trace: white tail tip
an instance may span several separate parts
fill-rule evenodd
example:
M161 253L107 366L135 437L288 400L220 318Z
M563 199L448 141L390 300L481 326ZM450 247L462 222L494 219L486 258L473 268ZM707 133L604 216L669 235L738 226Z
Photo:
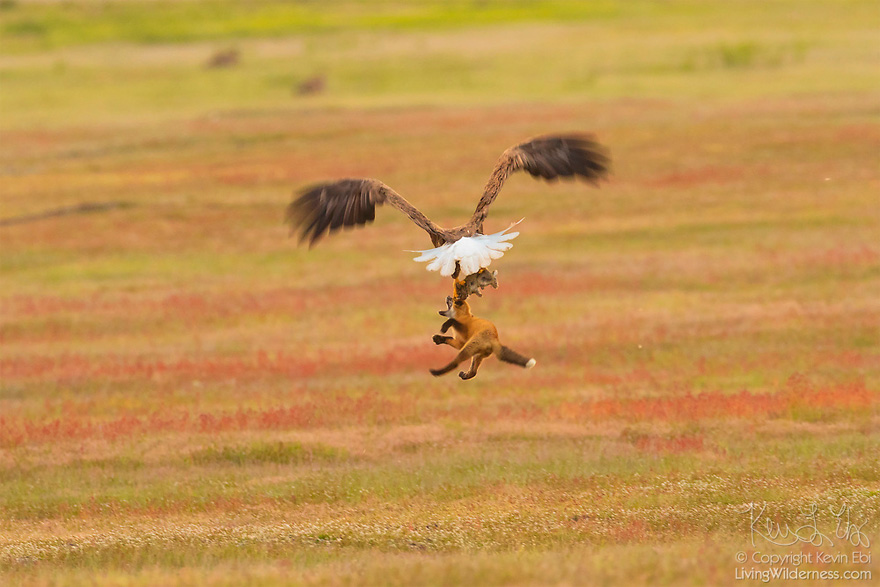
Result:
M525 367L526 369L530 369L534 367L536 364L536 360L533 358L532 358L526 363Z

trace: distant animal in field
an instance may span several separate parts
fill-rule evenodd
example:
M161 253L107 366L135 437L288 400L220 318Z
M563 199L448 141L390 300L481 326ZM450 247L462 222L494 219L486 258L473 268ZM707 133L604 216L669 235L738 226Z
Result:
M206 64L206 67L211 68L225 68L234 66L238 64L240 59L239 49L231 48L229 49L219 51L212 55Z
M433 342L438 345L446 343L459 351L455 358L443 368L429 370L436 377L454 370L461 362L471 359L469 371L459 373L459 377L464 380L474 378L482 362L487 357L495 355L502 361L518 365L527 369L533 368L537 360L522 355L500 343L496 327L491 321L474 317L467 302L448 296L447 301L447 310L438 312L449 319L441 326L441 334L433 335ZM444 336L450 327L455 331L455 336Z
M428 263L427 269L455 278L457 287L459 280L486 270L491 262L501 257L512 245L509 241L519 235L509 231L514 225L494 234L484 235L484 223L489 209L510 174L523 169L534 177L549 180L578 177L596 185L610 174L610 157L607 149L588 134L574 133L569 134L540 136L509 148L499 158L473 214L468 223L452 228L443 228L428 218L413 205L381 181L366 178L346 179L316 184L302 191L287 208L286 217L292 233L299 232L300 242L308 240L311 247L323 236L339 229L365 225L374 220L376 206L387 203L404 213L418 226L427 232L435 248L423 251L415 260Z
M324 91L326 87L326 80L324 76L319 75L307 79L297 84L295 90L297 94L302 96L307 95L311 95L320 93Z

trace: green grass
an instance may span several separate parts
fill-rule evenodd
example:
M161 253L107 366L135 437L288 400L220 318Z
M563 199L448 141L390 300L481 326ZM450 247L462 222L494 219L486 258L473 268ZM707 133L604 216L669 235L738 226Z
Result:
M370 3L369 8L356 3L204 2L12 3L4 9L0 40L7 53L0 63L4 110L17 115L3 118L3 127L33 124L92 124L98 119L121 125L132 120L192 116L200 112L331 107L508 103L512 101L576 101L636 96L669 99L724 99L843 91L849 87L866 92L877 86L872 52L874 3L852 1L841 11L834 2L739 2L735 11L723 11L705 3L602 2L475 3ZM215 52L232 46L240 51L241 63L231 68L209 69L204 66ZM296 84L317 74L325 77L327 90L317 96L295 96Z
M710 3L679 1L659 5L649 1L577 3L561 0L515 3L492 0L483 2L422 0L411 2L387 0L365 4L341 0L328 3L262 1L257 3L215 0L195 2L172 2L42 3L12 0L4 3L1 9L4 17L0 39L21 52L124 40L142 44L179 43L209 40L232 40L341 32L404 31L411 30L444 31L483 26L498 27L540 22L592 22L635 29L665 28L673 32L698 20L733 30L749 25L773 28L766 23L786 18L792 30L817 30L820 24L842 29L842 21L820 23L820 17L834 15L853 22L876 14L876 7L868 1L847 1L847 11L836 11L836 3L786 1L769 3L756 1L740 2L736 11L723 12ZM720 44L721 61L725 67L753 63L761 50L750 43Z
M288 36L294 34L384 29L391 30L455 28L479 25L542 21L588 20L609 18L625 13L656 12L647 1L631 7L613 2L599 2L586 5L571 2L547 1L523 4L494 1L476 4L468 1L445 2L427 1L412 2L382 1L368 4L342 1L331 3L263 1L256 3L211 0L191 3L169 1L146 3L112 2L89 6L85 4L57 4L31 5L25 2L9 2L4 5L5 17L2 32L4 40L45 48L114 41L122 39L145 44Z
M211 447L192 453L189 457L195 465L209 465L215 463L226 463L240 465L254 463L294 464L302 462L323 461L331 461L345 458L344 453L336 449L319 445L305 447L300 443L286 443L281 442L273 444L261 443L242 447L225 446L221 448Z

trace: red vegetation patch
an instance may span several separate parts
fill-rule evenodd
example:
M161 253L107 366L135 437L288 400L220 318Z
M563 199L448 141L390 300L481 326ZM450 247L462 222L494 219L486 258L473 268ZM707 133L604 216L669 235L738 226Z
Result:
M440 366L454 355L445 356L440 349L429 345L386 348L378 352L370 347L356 344L335 354L326 353L312 356L305 356L284 351L259 351L252 355L183 357L173 359L139 356L89 355L69 354L52 357L42 356L15 357L0 359L0 371L5 381L37 380L70 383L92 380L117 381L132 380L163 381L195 380L206 381L253 380L275 377L285 377L295 381L327 374L352 373L362 375L385 375L398 372L427 371L429 365Z
M268 289L257 292L247 291L233 291L190 293L185 294L174 292L159 296L139 295L105 295L99 294L77 298L64 298L53 296L14 296L3 300L4 310L15 316L47 316L55 314L148 313L160 315L167 319L179 317L208 316L220 318L247 312L258 314L282 310L296 313L321 304L328 298L346 300L350 290L356 293L357 287L341 288L327 288L327 295L317 297L310 291L293 288L282 288Z
M0 360L0 370L7 381L27 379L40 379L66 383L98 378L106 380L143 379L153 380L169 377L217 380L231 379L253 375L281 375L291 377L308 377L316 372L317 362L297 356L290 356L281 352L270 354L263 351L251 357L214 357L184 358L172 360L140 357L118 357L103 355L99 357L72 354L55 357L15 357Z
M733 394L717 392L692 393L670 397L660 397L620 400L613 399L562 404L555 410L558 417L567 420L591 420L617 418L632 421L652 421L656 420L681 421L726 418L781 417L813 410L854 410L879 405L880 394L867 388L862 381L825 388L815 388L797 378L792 378L784 390L776 393L752 393L744 390Z
M384 395L371 391L360 395L331 392L311 395L304 391L288 404L270 408L199 412L166 409L144 414L123 414L115 418L103 419L69 410L58 418L30 418L8 414L0 415L0 448L26 444L97 438L112 440L159 433L212 433L247 430L288 430L419 423L450 419L460 422L567 420L593 422L614 419L630 422L645 421L687 421L707 419L816 416L843 411L863 411L880 405L880 393L869 390L861 383L844 384L825 388L814 388L795 378L785 389L775 394L760 394L743 391L733 395L716 392L671 397L565 403L548 407L523 399L505 402L482 393L477 403L448 404L438 403L415 390ZM630 440L638 449L658 453L674 453L704 449L702 436L675 437L637 436Z
M865 245L855 247L848 247L840 246L833 248L813 252L807 255L807 260L812 264L820 266L876 266L880 261L880 251L872 247Z
M117 335L121 331L133 333L149 329L161 329L183 325L193 329L213 329L219 324L236 324L253 317L277 316L279 320L290 321L307 314L326 316L338 314L338 307L366 307L375 302L379 290L359 284L352 286L325 286L316 296L314 290L289 287L273 288L262 290L230 290L183 293L99 294L73 298L21 295L0 298L0 342L7 343L93 339L106 335ZM419 281L413 275L413 282L399 281L400 287L382 289L381 296L387 306L418 298L446 296L446 290L437 290L437 283Z
M648 537L650 533L650 529L648 525L645 521L638 519L632 519L626 521L620 525L611 526L610 533L611 538L614 542L621 543L640 543L645 541Z
M299 404L265 409L242 409L227 411L193 413L188 410L162 410L144 415L125 414L119 417L105 420L70 413L58 418L39 421L0 415L0 447L95 438L114 440L152 433L215 433L246 430L309 429L347 425L380 425L388 423L414 421L417 411L412 397L386 399L374 393L352 396L337 393L322 395L318 400L306 400Z

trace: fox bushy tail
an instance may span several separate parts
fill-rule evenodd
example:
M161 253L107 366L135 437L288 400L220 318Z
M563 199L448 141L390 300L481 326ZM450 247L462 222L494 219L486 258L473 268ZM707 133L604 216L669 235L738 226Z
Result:
M536 362L534 358L526 357L513 350L508 347L502 345L498 354L498 358L502 361L519 365L525 368L531 368L535 366Z

